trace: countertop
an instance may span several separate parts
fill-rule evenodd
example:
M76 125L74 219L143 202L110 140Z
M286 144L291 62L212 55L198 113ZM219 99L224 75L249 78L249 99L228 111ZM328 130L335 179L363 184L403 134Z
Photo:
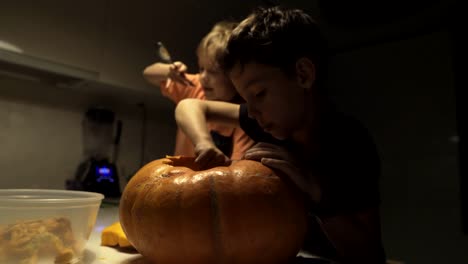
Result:
M95 226L85 249L82 264L150 264L147 260L138 253L134 251L121 251L116 248L110 247L105 247L100 245L101 241L101 233L104 228L119 220L118 207L114 205L103 204L100 208ZM325 264L330 262L325 261L302 252L298 256L296 264Z
M111 205L103 204L100 209L98 215L95 226L85 249L83 259L83 264L149 264L141 255L136 252L127 252L111 247L101 246L101 233L103 229L119 220L118 207L115 205Z

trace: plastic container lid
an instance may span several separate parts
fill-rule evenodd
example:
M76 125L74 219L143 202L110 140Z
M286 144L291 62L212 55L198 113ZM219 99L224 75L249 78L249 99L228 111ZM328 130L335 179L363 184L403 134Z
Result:
M39 206L42 207L66 207L85 206L94 205L101 202L104 197L105 196L99 193L80 191L59 190L37 189L0 189L0 207L16 207L14 208L23 207Z

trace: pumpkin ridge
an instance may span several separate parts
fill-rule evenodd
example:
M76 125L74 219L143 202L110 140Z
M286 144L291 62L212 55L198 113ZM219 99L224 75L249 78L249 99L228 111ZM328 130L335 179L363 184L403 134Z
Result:
M182 185L176 184L176 204L180 207L182 203ZM182 235L181 233L181 241L182 243L180 249L179 247L180 254L185 255L187 251L188 247L188 245L186 245L186 240L183 233ZM183 213L181 210L176 218L180 223L180 219L184 217Z
M157 182L157 178L149 178L150 182L145 183L141 189L140 190L139 194L132 205L130 211L131 209L131 213L133 216L133 221L132 221L135 225L139 225L141 224L141 220L142 214L141 216L142 207L143 209L148 198L151 194L150 192L153 187L155 186L155 182ZM132 231L133 232L137 233L138 232Z
M220 212L218 196L216 191L215 178L216 175L211 175L210 180L210 195L211 207L213 214L212 220L214 243L214 249L216 253L216 259L219 260L223 260L222 243L221 221L220 216Z

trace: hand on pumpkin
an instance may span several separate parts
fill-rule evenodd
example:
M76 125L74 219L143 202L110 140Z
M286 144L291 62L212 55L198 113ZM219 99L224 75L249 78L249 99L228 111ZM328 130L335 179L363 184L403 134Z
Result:
M296 166L297 162L294 158L291 153L284 148L273 144L260 142L255 145L247 151L244 156L245 159L260 161L264 165L282 174L279 175L286 175L291 180L305 193L314 201L318 202L320 198L320 190L317 184L316 184L310 179Z
M226 166L230 164L230 159L224 155L222 151L217 148L213 143L209 142L204 142L196 144L195 149L195 153L197 157L195 161L200 167L202 169L219 166Z

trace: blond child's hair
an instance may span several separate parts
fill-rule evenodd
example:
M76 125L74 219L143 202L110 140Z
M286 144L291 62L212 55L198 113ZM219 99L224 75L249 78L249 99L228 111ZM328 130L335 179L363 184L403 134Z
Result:
M227 21L221 21L216 23L211 30L200 42L197 49L197 55L200 56L203 54L211 56L216 64L219 64L221 58L226 46L230 35L233 30L238 24L237 22Z

